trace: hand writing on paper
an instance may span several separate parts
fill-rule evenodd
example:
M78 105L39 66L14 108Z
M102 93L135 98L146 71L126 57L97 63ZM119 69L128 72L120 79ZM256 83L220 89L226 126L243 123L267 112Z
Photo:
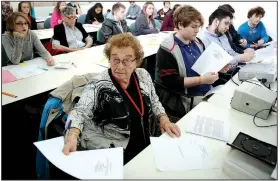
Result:
M258 42L259 47L260 46L264 44L264 40L262 39L261 38Z
M105 163L101 161L97 161L99 162L95 165L95 173L102 172L103 172L106 177L110 171L111 173L112 169L112 165L111 161L107 158Z
M63 151L62 151L65 155L69 155L70 152L75 152L77 148L77 137L74 135L69 134L71 135L67 136L65 145L64 146Z
M173 123L170 122L168 117L166 116L162 116L160 120L160 128L162 135L165 131L172 137L179 137L181 136L181 132L179 127Z
M250 52L254 52L254 49L252 48L248 48L244 50L245 53Z

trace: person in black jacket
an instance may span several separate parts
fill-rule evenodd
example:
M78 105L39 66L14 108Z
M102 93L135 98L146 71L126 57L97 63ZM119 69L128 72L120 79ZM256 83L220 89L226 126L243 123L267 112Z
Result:
M52 43L54 48L62 50L66 52L70 52L80 50L91 47L93 42L92 38L90 37L83 27L81 23L76 22L77 17L76 16L76 9L70 6L66 6L62 11L62 15L63 23L59 24L54 27L54 33Z
M23 1L19 3L18 6L18 11L23 13L27 15L30 23L31 25L30 29L33 30L37 30L37 24L35 18L34 19L31 15L31 7L32 7L30 2L26 1Z
M99 30L101 35L100 39L98 41L102 43L105 43L111 36L123 33L130 32L129 27L128 29L127 23L125 19L125 7L124 5L120 3L117 3L113 5L112 10L112 16L108 16L102 24L102 26L100 30Z
M245 47L247 44L247 40L242 37L235 29L232 23L231 24L229 27L229 30L225 33L228 38L230 45L234 51L238 53L243 54L245 49L246 49ZM235 11L232 7L232 6L228 4L225 4L220 6L219 5L218 9L222 9L231 12L233 15L234 16Z
M99 24L103 22L104 20L103 11L103 7L101 3L96 3L93 7L88 10L85 21L87 25L88 24Z

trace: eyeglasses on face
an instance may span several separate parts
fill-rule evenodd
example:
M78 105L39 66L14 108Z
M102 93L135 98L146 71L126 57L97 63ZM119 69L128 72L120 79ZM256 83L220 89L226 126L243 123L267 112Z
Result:
M24 26L22 25L28 26L30 24L28 22L22 23L24 22L16 22L15 25L20 26Z
M70 17L66 16L67 19L72 20L76 20L78 18L75 16L68 16Z
M127 59L120 60L119 58L112 58L111 60L110 58L110 63L114 66L118 65L121 61L123 65L126 66L131 66L132 65L132 61L133 63L136 59L131 60Z

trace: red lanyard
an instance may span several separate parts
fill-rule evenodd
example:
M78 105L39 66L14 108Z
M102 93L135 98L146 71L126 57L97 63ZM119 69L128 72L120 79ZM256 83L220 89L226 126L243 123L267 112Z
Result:
M126 90L121 87L122 89L129 99L134 106L136 110L137 110L141 117L142 116L144 115L144 108L142 96L140 90L138 83L134 74L133 75L133 76L137 89L139 96L141 107L141 113L139 108L140 107L138 107L132 98ZM119 83L119 82L113 75L112 77Z

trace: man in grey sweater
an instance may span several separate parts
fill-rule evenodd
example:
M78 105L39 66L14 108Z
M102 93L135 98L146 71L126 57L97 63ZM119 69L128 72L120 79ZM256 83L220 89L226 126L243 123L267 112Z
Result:
M136 5L135 1L129 1L130 5L127 11L126 15L126 19L131 19L135 20L140 14L141 10L140 6Z

